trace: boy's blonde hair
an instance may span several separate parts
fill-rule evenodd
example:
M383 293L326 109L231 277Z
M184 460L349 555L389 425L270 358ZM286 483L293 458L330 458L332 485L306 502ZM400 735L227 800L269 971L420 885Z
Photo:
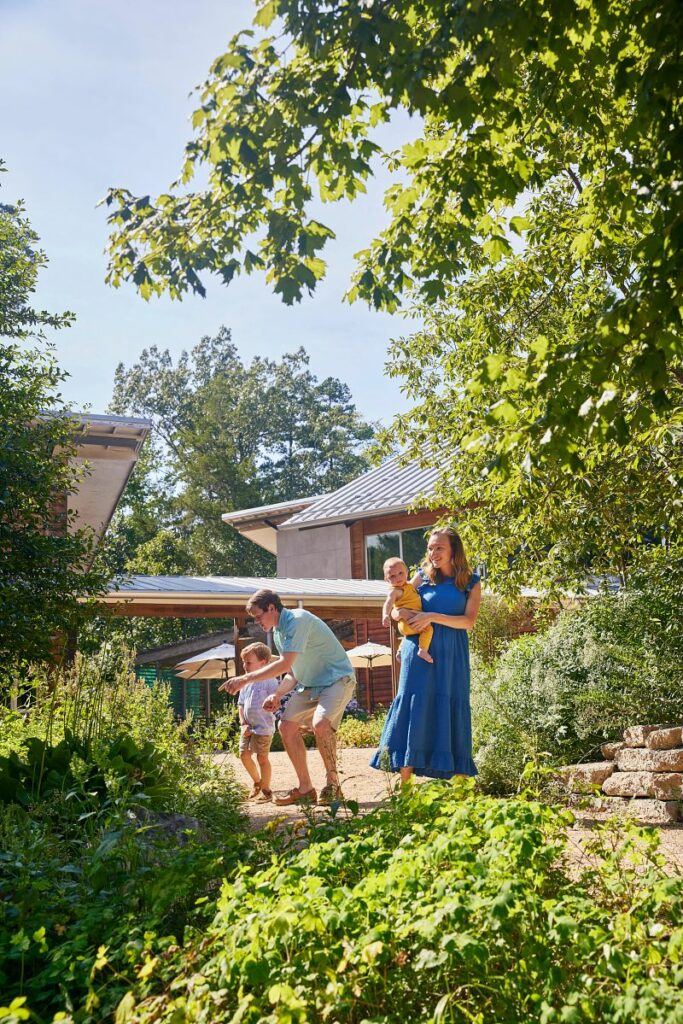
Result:
M386 572L389 567L398 564L402 565L408 572L408 566L399 556L393 556L385 560L383 564L383 572Z
M269 663L272 657L272 653L269 647L264 642L255 642L248 645L242 649L241 654L243 660L244 656L250 653L255 654L259 661Z

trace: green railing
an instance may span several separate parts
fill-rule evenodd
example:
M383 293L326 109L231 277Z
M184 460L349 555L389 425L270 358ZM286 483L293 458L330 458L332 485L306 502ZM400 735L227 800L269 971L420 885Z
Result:
M217 692L222 680L182 679L171 669L152 666L137 666L135 676L151 687L159 683L167 683L170 688L169 699L177 719L183 719L191 714L194 720L206 720L217 711L222 709L232 700L227 694Z

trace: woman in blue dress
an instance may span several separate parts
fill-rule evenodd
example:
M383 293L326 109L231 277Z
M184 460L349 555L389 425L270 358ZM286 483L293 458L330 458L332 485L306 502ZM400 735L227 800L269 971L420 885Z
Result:
M391 616L408 618L415 628L435 627L430 649L432 664L418 657L417 635L405 637L402 642L400 678L397 695L390 708L377 751L370 763L375 768L399 771L403 781L413 774L446 779L458 775L473 776L477 772L472 757L468 631L474 626L479 610L481 595L480 576L469 569L461 539L453 529L446 528L433 531L429 538L426 559L413 582L422 598L422 613L395 608Z

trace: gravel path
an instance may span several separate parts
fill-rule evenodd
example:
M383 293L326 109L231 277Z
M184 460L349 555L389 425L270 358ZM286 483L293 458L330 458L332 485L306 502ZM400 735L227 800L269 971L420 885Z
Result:
M366 813L379 805L388 795L398 776L374 770L368 765L375 748L346 748L339 751L340 777L346 799L357 801L361 812ZM302 818L301 809L295 806L279 807L271 803L255 803L247 800L245 807L255 830L273 821L294 821ZM661 851L670 870L683 874L683 824L660 827ZM591 862L585 847L590 838L593 819L580 821L568 831L568 848L571 860L577 864ZM287 790L296 784L296 777L285 752L270 753L273 772L272 788L275 792ZM251 780L238 758L229 752L214 755L215 763L230 767L238 780L245 788L245 794L251 787ZM314 786L319 792L326 781L320 757L313 749L309 754L309 765ZM319 808L316 813L327 814L327 808Z
M368 763L375 748L344 748L339 753L339 775L346 800L358 801L360 812L366 812L377 806L389 793L395 777L370 768ZM271 803L257 803L247 800L245 807L255 828L259 828L276 819L297 819L301 817L301 809L295 806L279 807ZM275 793L286 791L296 785L296 777L285 752L275 752L270 755L273 771L272 788ZM251 781L239 758L229 752L215 755L214 760L233 769L237 779L248 791L251 787ZM325 775L320 757L314 749L309 754L309 767L314 788L319 792L325 784ZM320 808L320 813L327 813L327 808Z

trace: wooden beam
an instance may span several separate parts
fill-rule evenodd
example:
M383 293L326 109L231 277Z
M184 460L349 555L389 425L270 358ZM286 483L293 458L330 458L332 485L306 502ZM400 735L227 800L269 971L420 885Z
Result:
M104 606L114 615L129 617L168 618L238 618L245 622L247 618L246 612L237 613L233 605L222 607L215 604L203 604L176 602L163 603L149 602L123 602L120 604ZM326 620L339 619L364 620L378 616L383 603L378 599L377 606L346 606L342 604L332 606L317 605L314 600L304 602L304 607L317 616Z

